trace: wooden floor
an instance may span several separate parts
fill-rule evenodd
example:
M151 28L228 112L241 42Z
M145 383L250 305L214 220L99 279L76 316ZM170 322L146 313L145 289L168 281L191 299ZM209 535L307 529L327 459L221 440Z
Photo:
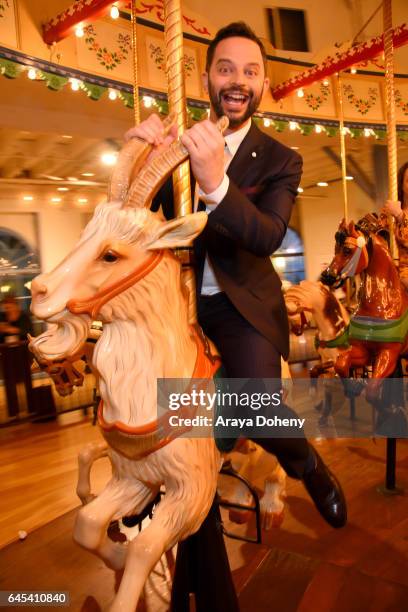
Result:
M234 540L227 540L227 546L240 601L241 611L318 612L402 611L408 608L408 495L385 496L376 491L384 476L385 444L383 440L354 440L319 441L318 450L342 482L348 502L349 522L343 530L333 530L322 520L299 482L289 480L285 518L281 528L263 534L263 545L243 544ZM99 433L89 420L75 415L65 415L63 422L21 426L0 430L0 475L2 486L0 515L0 589L37 589L64 588L72 593L71 610L101 610L114 593L115 577L100 561L74 545L71 538L72 523L78 503L75 493L77 451L88 441L99 439ZM408 493L408 442L398 442L398 482ZM110 474L107 462L102 460L96 464L93 479L96 490L100 490ZM238 531L254 534L254 525L233 528ZM30 533L25 541L18 541L19 529ZM261 469L255 484L261 485L264 476Z

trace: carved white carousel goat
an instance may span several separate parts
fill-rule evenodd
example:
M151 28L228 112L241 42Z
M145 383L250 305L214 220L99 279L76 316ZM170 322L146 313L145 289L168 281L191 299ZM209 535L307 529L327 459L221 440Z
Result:
M52 272L38 276L32 283L32 313L53 326L31 342L30 347L39 361L61 359L77 354L88 336L91 323L96 319L103 322L103 331L95 347L92 363L98 373L101 398L98 417L102 432L110 447L108 451L113 473L111 479L100 495L92 500L89 489L88 468L97 455L106 454L105 446L91 447L92 456L82 455L84 465L78 489L85 504L78 512L73 538L82 546L100 556L114 570L124 569L124 575L111 609L125 611L135 609L146 578L163 553L180 540L197 531L208 513L216 491L220 457L213 438L176 437L157 417L157 378L212 378L221 361L210 353L208 345L197 329L189 325L187 296L181 282L180 264L169 249L189 244L202 230L208 217L203 212L165 222L159 214L149 211L149 204L160 185L188 155L179 141L146 164L151 146L134 138L123 148L111 184L109 201L97 207L77 246ZM126 545L111 541L106 534L111 520L140 513L156 496L162 484L167 492L156 507L152 521L136 538Z
M221 459L213 438L177 437L167 425L167 418L157 418L157 378L212 379L221 362L199 328L188 323L188 295L182 282L180 264L169 249L187 245L201 232L207 221L206 213L196 213L170 221L149 210L151 200L161 185L188 155L181 142L176 142L155 157L150 155L152 147L142 140L132 139L121 151L110 185L108 202L98 206L75 248L52 272L38 276L32 283L32 313L49 324L47 331L31 341L30 348L43 368L47 363L50 375L57 370L60 390L65 395L73 385L82 383L71 363L83 355L93 319L103 322L103 332L94 346L92 361L102 399L98 411L98 421L106 443L88 445L80 454L77 492L83 504L76 519L74 538L80 545L101 557L108 566L125 572L111 610L131 611L135 609L147 576L164 552L199 529L214 499ZM112 542L106 533L111 521L141 513L164 485L166 493L155 509L152 521L137 537L127 544ZM283 471L274 461L271 477L273 487L268 487L262 503L265 527L280 523L282 516L281 492L284 487ZM90 469L95 460L108 454L112 467L112 478L98 497L91 494ZM61 377L61 369L71 374L66 382ZM245 495L238 491L235 496L240 503ZM172 126L169 118L165 128Z

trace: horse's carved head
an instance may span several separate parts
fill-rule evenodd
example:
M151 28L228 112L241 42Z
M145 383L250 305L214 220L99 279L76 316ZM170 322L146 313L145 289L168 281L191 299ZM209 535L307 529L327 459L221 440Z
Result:
M352 220L347 224L344 218L339 226L335 236L335 254L333 259L329 266L322 273L320 279L325 285L336 287L340 287L347 278L360 274L367 266L369 262L368 246L370 239L370 232L366 226L360 226L360 221L356 226Z
M178 165L187 159L188 153L179 140L155 156L151 155L153 147L144 141L132 139L122 149L110 184L108 202L97 206L93 217L84 230L78 244L64 260L50 273L42 274L32 281L32 313L38 318L52 324L49 330L32 341L30 347L38 358L60 359L77 352L86 339L93 318L109 324L112 319L112 310L117 294L138 283L142 286L144 278L159 267L164 255L168 258L166 249L190 245L193 240L203 229L207 220L207 214L202 212L189 215L166 222L160 213L153 213L150 209L152 198ZM172 122L168 122L165 129L170 129ZM119 316L126 317L126 312L121 312Z
M288 317L291 330L296 335L301 335L306 327L309 327L313 316L317 312L322 312L325 310L327 303L331 296L330 290L320 282L316 282L304 280L298 285L292 286L285 292L285 302L288 314Z
M284 297L291 331L296 335L301 335L305 328L309 327L311 322L312 314L316 308L323 308L324 304L324 299L321 289L327 290L322 285L306 280L302 280L299 285L295 285L289 288L285 293Z

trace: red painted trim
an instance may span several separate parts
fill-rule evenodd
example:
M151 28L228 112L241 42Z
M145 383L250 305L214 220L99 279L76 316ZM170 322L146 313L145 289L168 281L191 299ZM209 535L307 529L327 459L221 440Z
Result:
M337 54L333 57L329 56L320 64L278 85L271 90L273 97L276 101L285 97L294 91L300 88L311 84L324 78L351 67L363 61L374 58L383 51L384 46L383 41L383 36L381 35L366 42L352 47L346 52ZM408 29L406 24L403 24L393 29L393 43L395 48L402 46L408 43Z
M61 40L74 32L75 27L80 24L84 26L88 22L106 14L115 0L79 0L72 4L64 11L43 25L43 39L46 44L50 45ZM117 6L121 3L116 2Z

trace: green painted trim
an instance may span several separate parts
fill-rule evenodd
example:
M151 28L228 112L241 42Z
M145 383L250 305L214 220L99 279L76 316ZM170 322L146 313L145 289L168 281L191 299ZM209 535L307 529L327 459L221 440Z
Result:
M333 339L328 341L324 341L324 348L328 348L349 347L349 342L348 340L349 336L349 326L347 326L341 334L337 337ZM315 338L315 345L318 349L321 344L318 337Z
M17 78L31 67L37 70L37 81L42 80L51 91L61 91L69 82L70 78L75 78L81 82L81 88L91 100L97 101L111 88L116 90L118 98L122 100L126 107L133 109L133 93L123 90L123 83L115 85L115 81L104 78L97 83L89 82L98 78L91 74L65 67L61 67L69 77L43 70L36 62L40 62L41 66L48 65L53 69L54 64L29 56L25 56L29 62L20 62L0 56L0 74L9 79ZM283 132L292 120L298 123L301 134L306 136L313 133L315 124L322 124L323 132L330 137L337 137L339 129L338 125L329 125L322 117L310 118L283 115L282 119L271 117L271 112L258 113L254 120L261 126L263 119L269 119L272 127L278 132ZM200 103L202 105L187 105L188 114L195 121L199 121L206 117L208 105ZM155 101L155 110L163 115L168 114L168 101L163 99L163 93L148 93ZM366 124L380 141L386 137L386 132L383 126L376 127L371 124ZM397 126L397 137L402 141L408 141L408 130L402 126ZM363 128L359 126L349 127L352 138L358 138L364 135ZM0 53L6 53L8 49L0 46ZM143 97L142 94L139 98L139 103L142 103ZM25 55L20 53L19 57Z
M398 319L383 323L364 322L356 321L352 318L350 322L349 338L352 339L365 341L384 342L395 342L400 343L404 342L408 332L408 309L403 316Z

